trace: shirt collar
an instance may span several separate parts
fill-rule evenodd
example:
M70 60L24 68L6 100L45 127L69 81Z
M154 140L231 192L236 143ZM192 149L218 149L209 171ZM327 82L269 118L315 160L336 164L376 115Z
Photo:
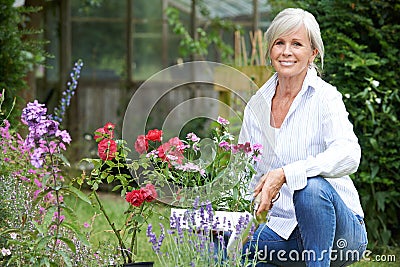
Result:
M317 72L315 68L310 68L312 69L308 69L306 76L303 82L302 89L300 90L299 95L303 95L306 91L310 90L309 95L311 96L314 92L317 87L318 79L318 77ZM275 93L276 86L278 81L278 74L274 73L272 77L260 88L260 90L263 96L267 99L271 100Z

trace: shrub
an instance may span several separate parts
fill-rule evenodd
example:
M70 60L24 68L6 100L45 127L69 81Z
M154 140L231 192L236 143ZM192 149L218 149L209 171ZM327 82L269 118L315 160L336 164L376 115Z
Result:
M400 236L399 225L397 210L400 206L399 200L400 192L400 157L397 151L400 138L397 132L400 125L399 118L400 112L398 108L400 103L399 86L399 69L398 60L400 56L399 50L400 32L399 17L400 5L394 1L354 1L306 0L296 4L314 14L320 25L322 37L325 45L324 79L336 86L341 93L345 96L344 101L352 121L362 149L362 160L358 171L352 177L359 191L366 218L366 224L369 237L370 245L395 245Z
M29 71L33 70L33 66L43 63L46 56L47 56L42 47L43 41L26 38L27 36L31 36L40 33L40 31L26 28L29 13L38 12L41 8L29 8L25 7L13 8L14 0L2 0L0 4L0 22L1 20L0 29L0 91L5 88L7 93L5 97L4 106L5 110L13 110L10 119L12 125L18 123L19 109L12 109L15 97L23 90L27 87L26 81L24 79ZM0 121L4 120L7 114L0 114ZM21 104L22 100L17 98L17 104Z
M398 107L400 103L399 86L399 74L398 59L400 55L398 45L400 38L400 25L396 22L400 8L400 4L394 5L385 1L364 1L356 4L350 1L343 1L340 7L330 6L321 6L315 10L325 10L326 14L318 14L319 19L322 23L321 27L326 29L324 36L327 47L327 79L339 88L346 97L345 102L348 109L363 151L361 164L358 171L353 177L361 195L361 199L366 215L367 228L371 243L384 245L393 244L399 239L399 231L397 210L400 206L398 199L400 195L400 175L398 171L400 166L400 157L397 150L400 139L397 131L400 125ZM327 5L330 1L322 1Z

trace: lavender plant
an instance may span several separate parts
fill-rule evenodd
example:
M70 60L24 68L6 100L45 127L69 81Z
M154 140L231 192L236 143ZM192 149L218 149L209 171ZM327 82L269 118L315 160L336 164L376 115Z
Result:
M244 214L239 219L237 224L233 226L231 221L226 218L216 218L212 205L210 201L203 202L199 204L198 199L193 203L193 208L186 211L183 217L173 213L170 218L170 225L167 231L162 223L160 226L160 233L158 237L150 223L148 226L146 234L154 252L157 256L162 266L252 266L246 257L242 257L242 242L254 233L255 225L248 214ZM227 255L227 241L223 231L221 231L221 223L228 225L233 229L231 233L234 236L233 245L229 247L229 252Z
M64 196L73 195L83 201L90 203L89 199L77 189L66 184L63 174L63 168L70 165L63 154L71 140L69 133L65 130L60 129L60 122L53 119L47 112L46 106L35 100L24 108L22 112L21 121L28 129L28 134L25 139L17 132L13 130L10 124L6 119L0 123L0 150L0 179L1 211L3 217L0 226L0 244L1 248L0 261L1 266L82 266L81 253L88 253L87 259L93 260L90 264L83 262L83 266L98 266L101 261L91 250L88 240L88 234L81 231L82 227L77 224L75 215L72 209L65 204ZM70 103L64 99L60 103ZM68 98L70 93L63 95Z

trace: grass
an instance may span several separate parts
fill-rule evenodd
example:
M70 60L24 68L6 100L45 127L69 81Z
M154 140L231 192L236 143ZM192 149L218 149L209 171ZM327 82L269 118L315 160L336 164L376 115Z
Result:
M110 227L99 209L83 202L70 199L67 200L67 204L74 208L74 209L78 215L78 219L83 226L84 222L93 223L90 241L93 247L101 251L103 244L113 244L117 245L117 241ZM118 228L123 224L124 216L123 212L125 211L128 204L122 197L116 194L107 194L103 193L99 196L103 200L103 204L111 219L116 222ZM400 257L399 256L400 248L395 248L395 249L383 252L382 254L377 254L373 253L370 255L371 261L363 261L353 264L354 267L380 267L387 266L392 267L399 266ZM155 262L155 266L161 266L156 256L147 240L146 233L146 227L143 228L138 237L138 250L137 261L151 261ZM153 225L156 232L159 231L158 223L162 223L165 227L169 226L169 221L170 207L160 204L155 208L155 212L149 222ZM381 261L382 262L373 261L377 255L381 255L387 259L393 255L395 256L395 262Z
M83 227L84 223L92 224L91 230L90 241L94 250L102 251L104 244L113 244L117 246L117 239L102 213L98 207L94 207L82 201L78 201L74 199L66 199L67 204L74 209L78 217L79 224ZM116 228L120 229L124 222L125 215L123 214L129 204L118 194L111 194L99 193L99 197L103 202L104 207L110 218L114 222L116 222ZM136 261L157 261L157 257L151 248L151 244L147 240L146 233L147 223L138 234L138 253ZM163 223L165 225L169 225L169 215L170 209L163 205L157 205L155 212L151 218L151 222L156 230L157 232L159 223Z

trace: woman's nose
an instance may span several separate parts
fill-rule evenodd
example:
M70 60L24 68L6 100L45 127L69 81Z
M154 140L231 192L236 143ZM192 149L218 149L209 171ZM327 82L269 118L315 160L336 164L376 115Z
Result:
M283 55L287 56L292 55L291 47L289 43L287 46L286 44L283 51Z

